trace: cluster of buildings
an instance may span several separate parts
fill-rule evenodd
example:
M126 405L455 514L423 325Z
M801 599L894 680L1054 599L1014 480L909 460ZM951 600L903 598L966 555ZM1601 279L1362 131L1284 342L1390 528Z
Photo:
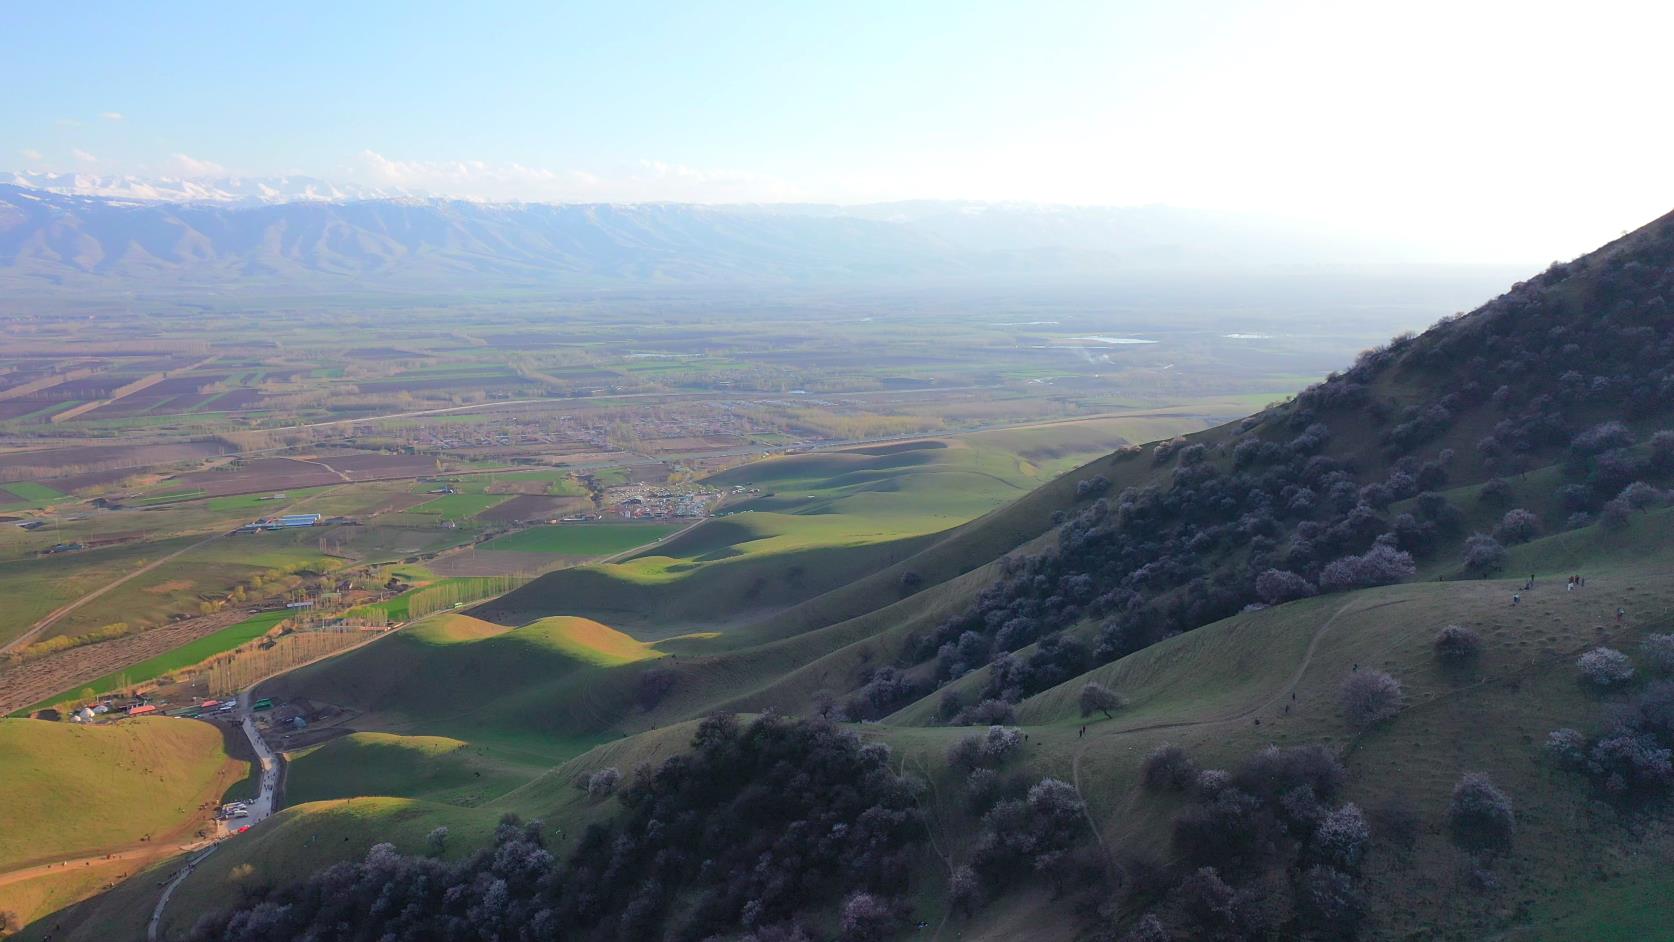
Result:
M604 502L616 516L627 519L698 518L707 516L721 497L721 493L690 487L650 484L631 484L607 489L604 496Z

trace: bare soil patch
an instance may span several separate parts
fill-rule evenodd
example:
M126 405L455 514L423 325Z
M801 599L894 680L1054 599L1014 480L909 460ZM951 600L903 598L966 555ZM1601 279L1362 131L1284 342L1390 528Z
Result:
M152 630L96 644L68 650L0 670L0 716L74 688L78 685L148 659L230 626L248 617L243 611L235 611L189 619Z

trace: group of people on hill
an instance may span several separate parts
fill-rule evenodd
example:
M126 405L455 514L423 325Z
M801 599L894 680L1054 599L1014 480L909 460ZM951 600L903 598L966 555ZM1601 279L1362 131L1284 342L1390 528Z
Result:
M1572 592L1579 588L1585 587L1586 583L1584 576L1577 574L1567 578L1566 591ZM1625 608L1618 607L1615 614L1615 620L1617 624L1622 624L1625 617ZM1532 573L1521 591L1529 591L1533 589L1535 584L1535 577ZM1511 602L1514 607L1519 606L1521 601L1521 592L1514 592L1511 597Z
M1536 576L1531 574L1520 592L1513 592L1512 597L1512 606L1520 606L1521 592L1531 591L1535 586ZM1573 592L1576 588L1585 586L1585 578L1577 574L1567 578L1566 591Z

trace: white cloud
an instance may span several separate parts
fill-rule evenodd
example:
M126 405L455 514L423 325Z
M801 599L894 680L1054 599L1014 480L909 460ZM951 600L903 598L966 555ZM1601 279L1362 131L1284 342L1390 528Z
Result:
M19 152L24 159L34 162L40 162L44 160L44 156L40 151L30 148L22 148Z
M98 163L98 158L87 151L80 148L74 148L70 151L72 156L77 162L89 164Z
M123 113L112 111L101 112L101 117L108 121L119 122L125 120Z
M172 155L167 164L169 171L188 178L208 177L224 175L226 171L225 167L213 161L197 159L183 153L177 153Z

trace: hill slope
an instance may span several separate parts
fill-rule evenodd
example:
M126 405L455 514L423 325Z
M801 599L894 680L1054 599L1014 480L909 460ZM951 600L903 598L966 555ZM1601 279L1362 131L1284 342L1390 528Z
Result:
M764 911L831 938L841 920L905 938L915 920L940 938L1476 938L1655 937L1654 901L1670 888L1673 704L1674 619L1674 311L1674 217L1522 284L1479 310L1368 353L1343 373L1246 421L1100 458L964 525L848 558L841 579L828 580L714 639L668 636L727 616L709 607L726 593L646 594L647 630L541 621L505 632L411 630L277 682L272 689L400 713L398 737L336 747L390 774L314 779L337 802L357 788L401 791L407 850L436 797L545 820L552 848L506 912L531 920L547 905L589 937L612 938L677 924L738 938L793 929L754 924ZM690 771L745 743L846 742L829 723L889 749L876 815L902 826L846 880L889 903L751 904L759 875L745 868L723 880L660 842L721 800L780 812L782 797L843 803L857 794L835 779L785 784L798 762L761 763L761 780L717 784ZM799 460L754 471L786 486L761 498L768 515L866 496L889 464L923 461L908 453ZM285 875L346 858L308 805L258 828L255 837L294 848ZM720 521L650 551L691 557L747 548L755 532ZM198 907L238 904L231 868L256 859L237 849L186 884ZM560 580L474 614L570 615ZM606 871L643 890L605 905L540 887L591 886ZM789 713L741 734L698 720L717 710ZM788 823L782 848L819 856L800 842L838 818ZM613 770L626 782L623 802L602 800L593 775ZM530 855L527 829L500 833L501 857ZM874 772L883 753L838 748ZM795 493L814 471L835 493ZM372 897L382 860L357 869ZM184 910L170 916L177 935L198 915ZM402 771L433 760L430 779ZM867 813L847 804L844 826Z

